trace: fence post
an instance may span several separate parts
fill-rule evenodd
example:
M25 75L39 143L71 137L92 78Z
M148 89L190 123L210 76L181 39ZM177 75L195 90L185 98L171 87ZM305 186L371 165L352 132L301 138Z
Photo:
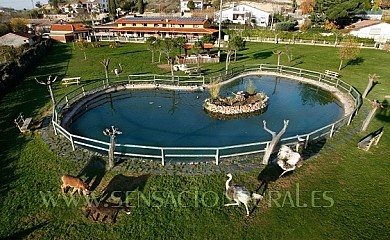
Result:
M165 166L165 157L164 150L165 149L161 148L161 152L162 166Z
M69 103L68 98L66 95L65 98L67 107L69 107Z
M216 151L215 159L216 161L216 165L219 165L219 148L217 148Z
M332 138L333 136L335 124L333 124L331 128L329 137Z
M84 87L82 87L83 96L85 97L86 95Z
M55 135L58 135L56 127L56 123L57 122L53 123L53 126L54 131ZM53 122L53 119L52 121Z
M336 84L336 88L338 88L339 83L339 79L337 78Z
M349 118L347 126L348 124L349 126L351 122L354 114L355 114L356 110L355 112L351 113Z
M309 133L306 137L305 144L304 143L304 147L306 150L309 140L310 135Z
M72 144L72 150L75 151L75 147L74 142L72 135L68 135L70 136L71 146Z

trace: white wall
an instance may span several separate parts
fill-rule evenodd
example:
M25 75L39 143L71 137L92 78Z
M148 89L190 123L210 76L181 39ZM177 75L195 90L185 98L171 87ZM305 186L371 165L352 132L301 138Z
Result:
M366 27L356 30L352 30L350 33L351 35L363 38L371 38L375 40L377 42L383 42L390 41L390 24L386 23L381 23L379 24L378 24Z
M264 27L268 26L269 22L270 13L261 10L244 4L241 4L236 6L228 8L222 10L222 21L227 20L227 19L233 22L234 23L241 23L239 24L251 23L251 19L255 19L256 21L256 25L259 26L264 26ZM217 11L216 14L215 19L218 19L218 23L219 21L219 11Z

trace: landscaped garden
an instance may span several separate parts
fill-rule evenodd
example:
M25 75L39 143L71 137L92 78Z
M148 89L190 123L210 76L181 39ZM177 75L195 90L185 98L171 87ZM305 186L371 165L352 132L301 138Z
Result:
M103 43L101 47L81 49L76 45L54 44L48 54L37 67L10 92L0 100L1 130L0 173L0 237L36 239L118 239L129 238L134 239L314 239L386 239L390 233L389 186L389 137L387 133L390 119L389 109L379 109L366 134L358 131L371 108L371 103L367 98L351 125L344 127L331 138L311 146L310 156L302 167L276 180L272 178L258 193L267 187L264 198L253 211L250 216L246 218L244 207L226 207L225 187L226 173L210 167L207 175L186 176L173 165L160 166L161 174L148 173L142 166L142 160L138 161L139 172L135 174L117 168L111 171L105 170L108 158L87 154L88 158L76 161L62 157L67 155L52 151L42 138L40 129L45 126L44 118L51 114L52 103L46 87L37 83L35 79L44 80L49 75L59 75L59 80L52 85L58 100L78 85L63 86L60 81L63 77L81 77L81 84L104 79L105 73L101 60L110 58L110 70L121 64L123 71L119 76L124 78L130 74L171 74L165 59L162 63L151 63L151 52L147 50L144 44L120 44L113 50ZM132 214L118 213L116 224L95 222L83 215L86 199L75 194L72 202L69 194L61 195L61 176L65 174L77 175L84 179L92 179L94 196L100 196L110 188L113 195L129 191L128 196L111 197L110 201L128 200ZM368 82L368 74L377 74L379 82L368 95L368 99L378 99L382 103L389 94L388 52L377 50L362 49L357 60L351 61L340 71L341 79L354 86L359 92L363 92ZM286 56L281 56L281 64L321 72L326 70L337 71L339 65L338 48L296 45L289 45L292 56L290 63ZM246 48L238 53L236 62L232 61L230 67L262 63L276 64L278 56L274 52L285 49L284 45L260 43L247 43ZM233 174L232 183L241 183L251 190L256 190L260 185L265 168L260 167L245 172ZM378 144L366 152L357 148L358 141L366 135L384 125L384 133ZM21 111L27 117L33 117L34 124L30 133L22 134L13 122ZM224 54L221 63L201 65L202 74L211 74L225 69ZM250 156L242 161L261 161L262 156ZM110 71L110 78L117 77ZM239 165L241 160L236 160L235 164Z

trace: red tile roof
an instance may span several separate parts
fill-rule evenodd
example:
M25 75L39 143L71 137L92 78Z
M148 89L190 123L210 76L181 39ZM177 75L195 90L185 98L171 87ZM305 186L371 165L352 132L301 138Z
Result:
M82 31L88 31L93 30L89 28L82 24L52 24L51 27L51 31L69 31L73 32Z
M203 46L204 49L211 49L215 46L213 44L209 43L205 43ZM185 49L189 49L193 48L193 45L195 44L187 44L183 45L184 50Z
M122 28L116 28L109 30L112 31L117 31L122 32L120 31L139 32L153 32L158 33L156 32L183 33L192 33L211 34L219 31L217 29L207 28L171 28L151 27L124 27Z

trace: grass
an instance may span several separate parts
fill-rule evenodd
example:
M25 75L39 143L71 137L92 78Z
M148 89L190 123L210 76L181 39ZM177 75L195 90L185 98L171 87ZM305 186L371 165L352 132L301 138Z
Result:
M71 162L53 153L40 137L39 130L22 135L14 125L13 120L22 110L26 116L33 116L36 122L42 120L50 107L50 97L45 87L36 83L33 77L44 78L49 74L71 77L81 76L83 81L104 77L104 68L98 61L110 57L112 68L120 62L124 68L124 74L150 73L169 74L169 70L150 63L152 54L141 44L123 44L114 50L106 47L85 49L88 60L84 60L84 53L76 47L60 44L53 47L45 59L10 93L0 100L1 130L0 173L0 238L55 239L86 239L95 238L118 239L124 238L139 239L301 239L386 239L390 233L389 202L389 137L387 130L390 119L388 110L380 109L369 128L369 132L385 125L385 133L378 145L365 152L357 149L357 143L365 134L359 133L348 139L349 131L360 124L371 105L367 100L351 126L347 126L324 144L321 154L310 158L304 166L283 178L269 184L266 196L250 217L245 217L244 207L225 207L224 184L227 178L223 173L206 176L187 177L170 175L155 175L129 176L127 172L105 171L88 164L93 160L102 161L98 159L84 159L85 165ZM111 184L123 173L126 184L113 185L115 189L133 191L128 198L133 206L131 215L119 214L116 224L96 223L84 217L80 205L67 205L60 194L60 178L62 174L82 175L82 178L95 177L95 194L99 195L105 187ZM389 83L390 73L387 68L388 52L362 49L359 61L345 67L340 72L342 79L363 92L368 80L368 73L380 75L379 82L367 97L383 101L390 88ZM326 68L334 71L338 69L337 48L295 45L291 46L294 55L292 63L282 56L282 64L323 72ZM237 62L232 62L231 67L243 64L266 63L276 64L278 58L271 52L278 49L283 50L283 45L248 43L246 49L239 52ZM233 181L241 183L254 191L259 185L258 176L262 169L253 169L253 171L234 175ZM202 72L209 73L224 69L224 63L202 65ZM66 87L57 82L54 87L58 99L76 86ZM59 198L56 206L46 206L41 193ZM136 200L139 194L146 196L152 193L150 202L140 198L140 203ZM82 204L81 198L75 197ZM279 193L280 198L275 200Z

